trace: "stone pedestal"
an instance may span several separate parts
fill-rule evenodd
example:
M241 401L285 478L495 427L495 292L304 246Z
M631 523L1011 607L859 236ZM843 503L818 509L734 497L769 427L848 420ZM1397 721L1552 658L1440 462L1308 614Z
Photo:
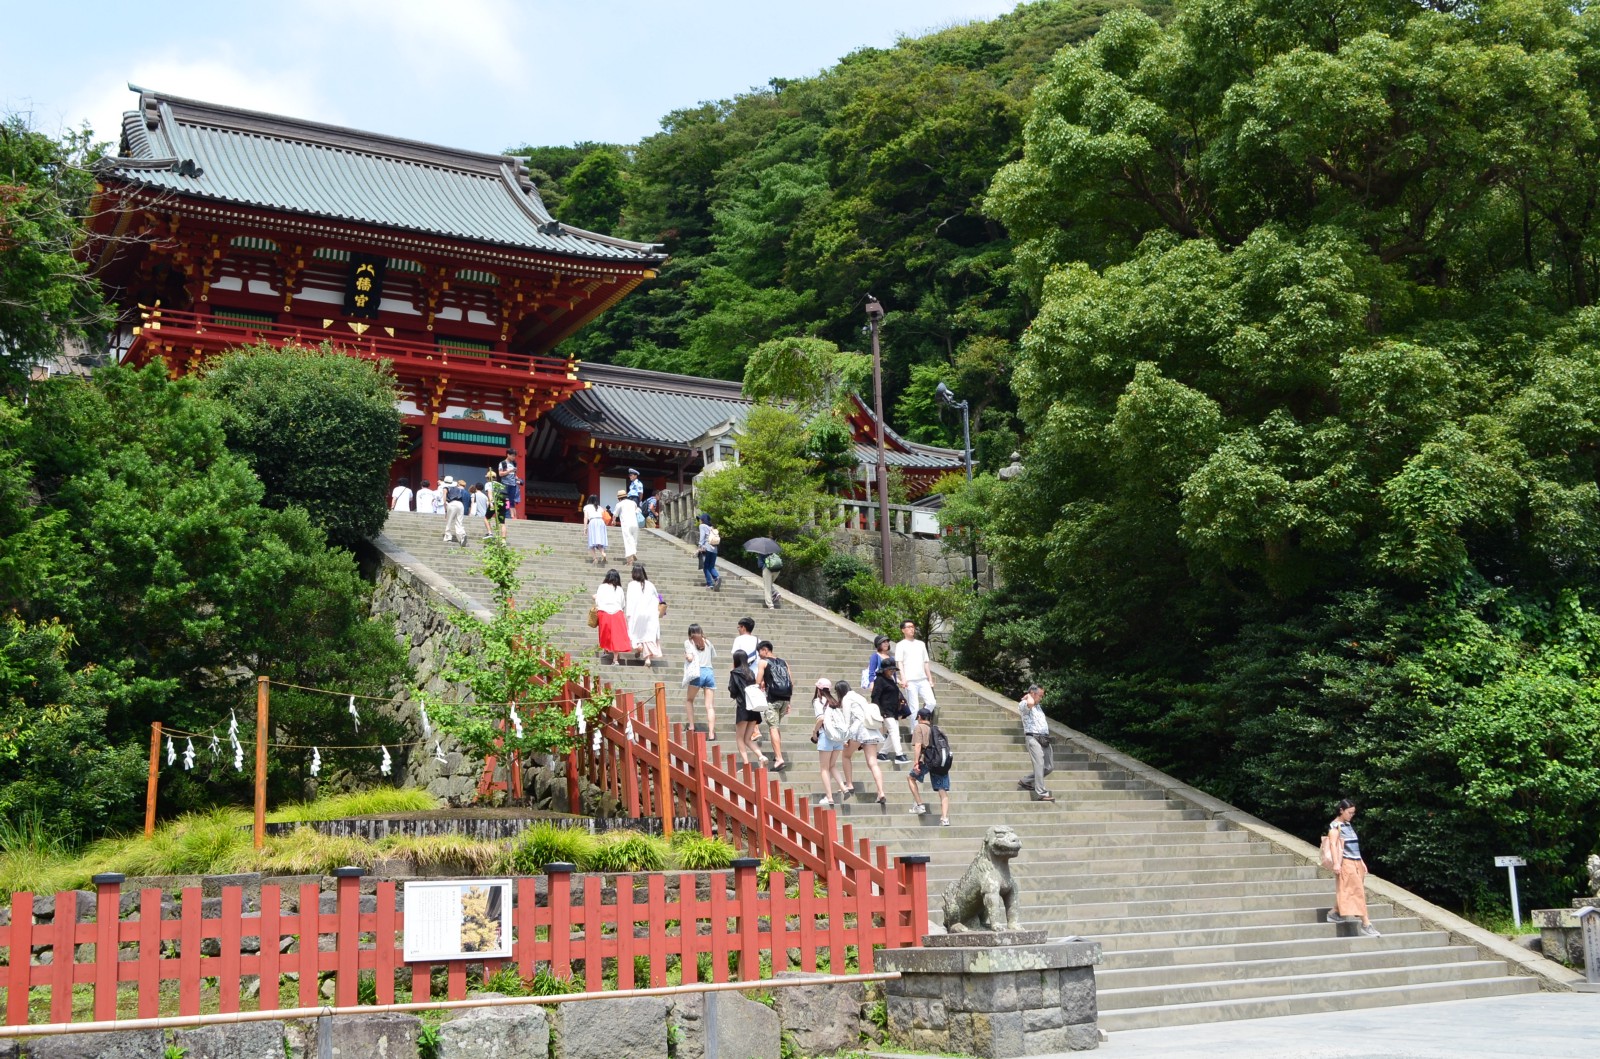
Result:
M1578 910L1584 907L1600 907L1600 898L1591 897L1574 899L1570 909L1544 909L1531 911L1531 920L1540 930L1541 950L1546 957L1579 969L1584 969L1584 952L1581 928L1577 914Z
M997 936L971 933L923 938L926 948L883 951L877 958L878 970L902 972L901 979L885 982L890 1035L917 1051L963 1054L991 1059L1092 1049L1099 1045L1094 967L1101 959L1101 945L1073 938L1034 944L970 944Z

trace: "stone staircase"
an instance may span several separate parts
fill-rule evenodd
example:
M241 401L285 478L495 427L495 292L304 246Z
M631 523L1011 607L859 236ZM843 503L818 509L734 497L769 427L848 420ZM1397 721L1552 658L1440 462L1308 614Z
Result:
M1331 902L1333 880L1305 859L1164 790L1148 779L1057 741L1054 803L1036 803L1015 784L1028 768L1017 717L963 681L939 680L939 717L956 753L950 827L939 826L936 800L927 816L911 816L905 765L882 763L888 808L876 806L870 774L859 757L854 768L858 799L840 811L857 833L900 853L929 853L931 905L977 851L986 826L1006 822L1021 835L1025 849L1012 868L1023 888L1024 922L1057 936L1078 935L1102 942L1105 960L1097 972L1102 1028L1115 1030L1535 992L1541 980L1513 968L1379 900L1369 906L1380 938L1346 937L1321 919ZM746 615L789 663L801 698L782 733L792 763L782 780L814 798L820 794L806 689L820 676L857 682L871 650L869 639L852 624L791 600L775 612L762 608L759 581L724 563L724 589L714 594L704 587L691 548L660 533L641 533L640 557L670 607L662 627L668 667L608 666L600 671L615 687L649 697L657 680L667 683L670 717L684 719L680 645L690 621L704 626L725 671L736 620ZM556 642L577 654L595 650L585 612L603 571L586 563L580 526L526 521L511 523L509 541L532 554L521 569L528 589L579 592L551 626ZM394 558L401 551L487 606L489 583L473 570L480 545L475 533L465 548L442 542L442 517L394 513L377 544ZM717 735L726 754L734 753L732 707L719 672Z

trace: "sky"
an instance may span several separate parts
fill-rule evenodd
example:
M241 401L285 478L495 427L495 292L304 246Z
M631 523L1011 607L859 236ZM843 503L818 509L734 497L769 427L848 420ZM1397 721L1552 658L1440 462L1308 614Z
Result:
M563 145L586 141L632 144L658 130L660 118L675 109L733 96L773 79L811 76L859 47L892 45L899 37L1009 12L1017 0L738 0L388 0L360 3L309 0L109 3L0 0L0 112L29 114L35 129L52 134L88 122L100 139L116 141L121 113L136 104L126 85L473 150L496 152L522 145Z

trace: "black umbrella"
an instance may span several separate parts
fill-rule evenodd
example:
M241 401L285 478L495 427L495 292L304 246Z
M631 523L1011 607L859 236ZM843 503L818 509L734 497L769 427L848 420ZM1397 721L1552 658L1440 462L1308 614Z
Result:
M770 538L760 537L745 541L742 549L752 554L765 556L781 552L781 546Z

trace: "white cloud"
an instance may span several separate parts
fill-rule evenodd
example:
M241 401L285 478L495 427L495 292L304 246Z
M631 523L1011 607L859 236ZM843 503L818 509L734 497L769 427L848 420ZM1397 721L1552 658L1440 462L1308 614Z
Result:
M482 76L506 86L519 84L525 76L524 58L516 42L521 37L521 14L516 5L502 0L391 0L377 8L302 0L298 17L305 24L316 25L339 40L363 39L361 65L381 65L391 78L402 81L422 79L432 82L468 83Z
M126 82L166 94L333 123L341 122L341 115L321 98L310 78L285 70L249 70L236 60L223 58L193 59L168 57L140 60L127 69ZM98 78L92 88L70 101L65 111L88 118L100 139L118 140L122 112L136 108L137 96L120 83L108 83Z

